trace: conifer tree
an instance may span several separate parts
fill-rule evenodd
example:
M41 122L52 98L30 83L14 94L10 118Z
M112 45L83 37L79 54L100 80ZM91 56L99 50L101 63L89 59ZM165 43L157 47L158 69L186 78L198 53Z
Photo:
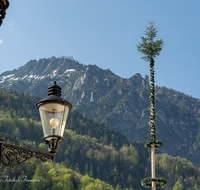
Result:
M154 65L154 58L156 58L156 56L159 56L163 46L163 40L161 39L154 41L154 39L156 36L157 32L158 32L154 26L154 22L152 21L149 22L150 26L146 26L146 30L144 34L147 36L146 38L142 36L141 39L142 39L142 43L139 43L139 45L137 45L137 51L142 53L144 56L140 58L148 62L150 61L150 67L153 67Z

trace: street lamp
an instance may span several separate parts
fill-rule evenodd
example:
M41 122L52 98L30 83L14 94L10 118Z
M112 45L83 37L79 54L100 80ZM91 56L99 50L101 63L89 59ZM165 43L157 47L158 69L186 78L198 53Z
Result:
M3 2L5 6L6 4L6 0L1 0L2 4Z
M61 98L61 87L59 87L54 81L54 85L50 86L48 89L48 97L38 102L36 105L39 110L44 134L44 138L42 140L48 145L49 153L57 153L58 144L59 142L63 142L64 140L63 136L67 118L69 111L72 107L72 105L67 101Z
M0 27L2 23L4 18L5 18L6 12L6 10L9 6L9 1L7 0L0 0Z
M46 152L35 150L29 148L25 148L13 145L5 144L3 139L0 139L0 169L4 165L12 168L19 165L32 158L38 158L42 161L45 162L50 159L53 161L57 152L58 144L64 141L63 135L68 114L72 106L70 103L60 97L61 95L61 88L54 81L54 85L50 86L48 92L48 97L38 102L36 105L39 110L43 128L44 136L42 139L48 147L49 152Z

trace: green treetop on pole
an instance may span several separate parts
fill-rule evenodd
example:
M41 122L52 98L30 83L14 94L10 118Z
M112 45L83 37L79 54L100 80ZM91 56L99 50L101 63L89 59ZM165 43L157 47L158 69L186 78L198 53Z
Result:
M150 79L151 83L150 88L150 104L151 108L150 113L150 130L151 128L150 137L151 137L150 142L146 143L145 146L151 148L151 145L154 144L156 148L162 146L162 143L158 141L156 141L155 132L156 132L155 123L155 106L154 87L154 58L159 55L163 45L163 40L158 40L154 41L154 39L156 36L157 32L158 32L154 26L154 22L151 21L149 22L150 26L146 27L145 35L148 37L144 38L146 37L141 37L142 41L143 42L138 44L140 45L137 45L137 51L145 55L144 56L140 58L143 59L148 62L150 62Z
M146 38L142 36L141 39L142 39L142 43L139 43L139 45L137 45L137 51L145 55L144 56L140 58L143 59L148 62L149 60L150 62L152 58L156 58L156 56L159 56L160 52L162 49L163 44L163 40L161 40L161 39L154 42L154 38L155 38L158 31L154 27L154 23L155 22L151 21L149 22L150 26L146 26L146 28L145 35L147 36Z
M153 41L156 36L157 32L158 32L154 26L154 22L150 21L149 24L150 24L146 29L145 33L146 37L141 37L142 41L143 42L138 44L140 45L137 45L137 51L142 53L144 56L140 58L143 59L148 62L150 62L150 79L151 83L150 88L150 123L149 121L150 129L150 141L145 144L145 146L152 149L151 152L152 156L152 177L147 178L143 180L141 182L143 186L148 187L152 187L152 189L154 189L159 186L163 186L168 182L165 180L160 178L156 178L155 175L155 148L158 148L162 146L162 142L156 140L155 131L156 133L155 120L155 107L154 86L154 58L159 55L163 45L163 40L159 40Z

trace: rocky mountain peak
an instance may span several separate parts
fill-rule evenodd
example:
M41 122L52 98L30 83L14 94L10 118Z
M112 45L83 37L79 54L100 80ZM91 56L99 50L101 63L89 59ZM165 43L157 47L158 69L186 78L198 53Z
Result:
M71 58L63 57L58 58L52 57L50 58L30 61L25 65L17 69L0 74L0 88L15 90L19 92L27 92L31 95L36 95L42 98L46 97L48 86L52 85L54 81L57 81L58 85L62 87L62 96L71 103L73 104L73 108L81 113L86 117L90 117L96 120L102 121L123 134L130 140L138 140L146 143L149 139L149 94L149 78L146 74L144 78L138 73L127 79L117 76L108 69L104 70L95 65L83 65ZM200 162L196 159L200 154L200 146L195 137L199 134L200 124L200 101L177 91L163 87L155 86L155 105L157 133L157 139L164 143L161 151L177 156L177 155L185 157L200 165ZM195 146L196 153L191 152ZM90 101L92 95L94 101ZM182 144L186 144L184 149ZM187 155L188 151L191 154Z

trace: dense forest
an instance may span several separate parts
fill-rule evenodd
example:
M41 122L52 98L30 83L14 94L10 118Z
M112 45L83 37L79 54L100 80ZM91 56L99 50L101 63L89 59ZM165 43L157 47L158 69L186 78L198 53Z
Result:
M96 190L111 189L123 190L136 189L146 189L141 186L141 180L146 177L150 176L150 161L148 149L144 148L143 144L137 141L129 142L125 136L105 125L101 122L95 121L90 118L86 119L79 113L72 110L69 115L64 135L65 141L61 143L54 163L49 162L43 163L36 159L33 159L13 169L4 167L0 170L0 189L39 189L54 189L71 189L69 190L77 189ZM0 89L0 137L4 139L6 143L40 150L47 151L47 147L42 141L43 134L38 110L35 105L40 99L39 97L33 97L28 94L18 93L14 91ZM194 167L192 163L183 158L169 156L169 155L157 152L156 157L156 176L166 179L169 183L162 189L171 190L195 190L200 189L200 168ZM18 182L8 182L8 177L12 179L19 180ZM28 180L33 180L33 182L28 182Z

